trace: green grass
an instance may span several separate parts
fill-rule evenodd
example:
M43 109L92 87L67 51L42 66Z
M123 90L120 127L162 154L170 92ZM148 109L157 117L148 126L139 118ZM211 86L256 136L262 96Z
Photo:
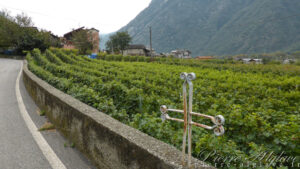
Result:
M46 111L45 110L41 110L39 113L40 116L45 116L46 115Z

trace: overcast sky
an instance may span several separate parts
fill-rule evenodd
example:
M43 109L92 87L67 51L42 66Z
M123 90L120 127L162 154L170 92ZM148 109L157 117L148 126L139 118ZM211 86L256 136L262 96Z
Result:
M0 0L0 9L7 9L14 16L19 13L25 12L29 16L30 16L37 27L51 31L55 34L60 36L70 31L74 28L84 26L89 28L93 27L97 29L102 33L108 33L116 31L127 24L133 19L144 9L148 6L151 0L76 0L13 0Z

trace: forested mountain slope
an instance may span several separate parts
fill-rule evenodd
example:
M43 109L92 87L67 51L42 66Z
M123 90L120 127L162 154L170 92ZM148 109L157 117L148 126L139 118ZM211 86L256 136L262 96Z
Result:
M159 52L169 52L174 49L178 48L192 50L193 56L204 55L218 55L248 53L258 53L278 51L293 51L300 50L300 0L183 0L152 0L148 8L143 11L133 20L126 26L121 29L121 31L128 31L133 38L133 43L141 43L149 46L149 27L152 26L153 38L153 48Z

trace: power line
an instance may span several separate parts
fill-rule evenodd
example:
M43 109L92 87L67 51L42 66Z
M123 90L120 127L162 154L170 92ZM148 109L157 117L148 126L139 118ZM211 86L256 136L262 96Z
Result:
M21 9L19 8L11 7L6 5L0 4L0 6L3 6L1 7L5 9L6 8L7 8L20 11L24 13L31 13L36 14L42 16L46 16L46 17L58 19L63 20L67 20L79 23L79 24L83 22L73 18L69 18L58 16L50 15L39 12L28 10ZM101 24L96 22L91 22L87 21L89 22L83 21L90 24L94 24L99 25Z
M20 11L24 13L32 13L37 14L43 16L56 18L60 18L60 19L62 18L57 16L51 15L49 15L34 11L21 9L19 8L11 7L1 4L0 5L1 6L4 8L9 8L11 9ZM70 18L63 18L67 20L71 20L77 22L78 22L77 20Z

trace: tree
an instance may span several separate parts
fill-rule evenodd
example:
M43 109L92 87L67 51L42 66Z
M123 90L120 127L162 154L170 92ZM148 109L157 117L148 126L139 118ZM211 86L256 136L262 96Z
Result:
M110 52L114 51L115 52L121 52L123 55L123 52L129 45L132 39L128 33L129 32L117 32L117 33L110 36L109 39L106 44L106 49L110 51Z
M93 49L93 44L94 44L91 40L91 36L89 32L87 31L89 30L80 30L80 31L73 33L72 38L72 40L71 40L74 45L79 51L80 54L86 54Z
M62 48L63 46L63 45L59 37L54 35L49 32L47 32L48 36L49 36L50 46L51 47L58 48Z
M44 50L50 47L51 43L51 36L49 32L45 31L39 31L36 27L32 27L35 26L30 17L23 13L18 15L15 17L10 16L9 12L5 11L0 11L0 48L4 49L5 50L10 48L15 50L17 54L23 54L23 51L29 51L35 48L38 48L43 51Z
M15 45L19 36L20 36L19 26L15 23L15 19L9 15L9 12L5 11L0 11L0 48L5 49L9 48L10 47L15 47Z
M18 14L15 19L16 23L21 27L32 27L34 26L34 22L33 24L31 17L28 16L24 13L20 14Z
M51 44L50 39L51 37L49 32L45 31L40 31L36 28L32 27L24 27L21 29L22 33L20 37L19 37L17 41L17 45L16 49L17 53L22 54L24 50L25 51L30 51L36 48L41 49L39 50L43 51L50 47Z

